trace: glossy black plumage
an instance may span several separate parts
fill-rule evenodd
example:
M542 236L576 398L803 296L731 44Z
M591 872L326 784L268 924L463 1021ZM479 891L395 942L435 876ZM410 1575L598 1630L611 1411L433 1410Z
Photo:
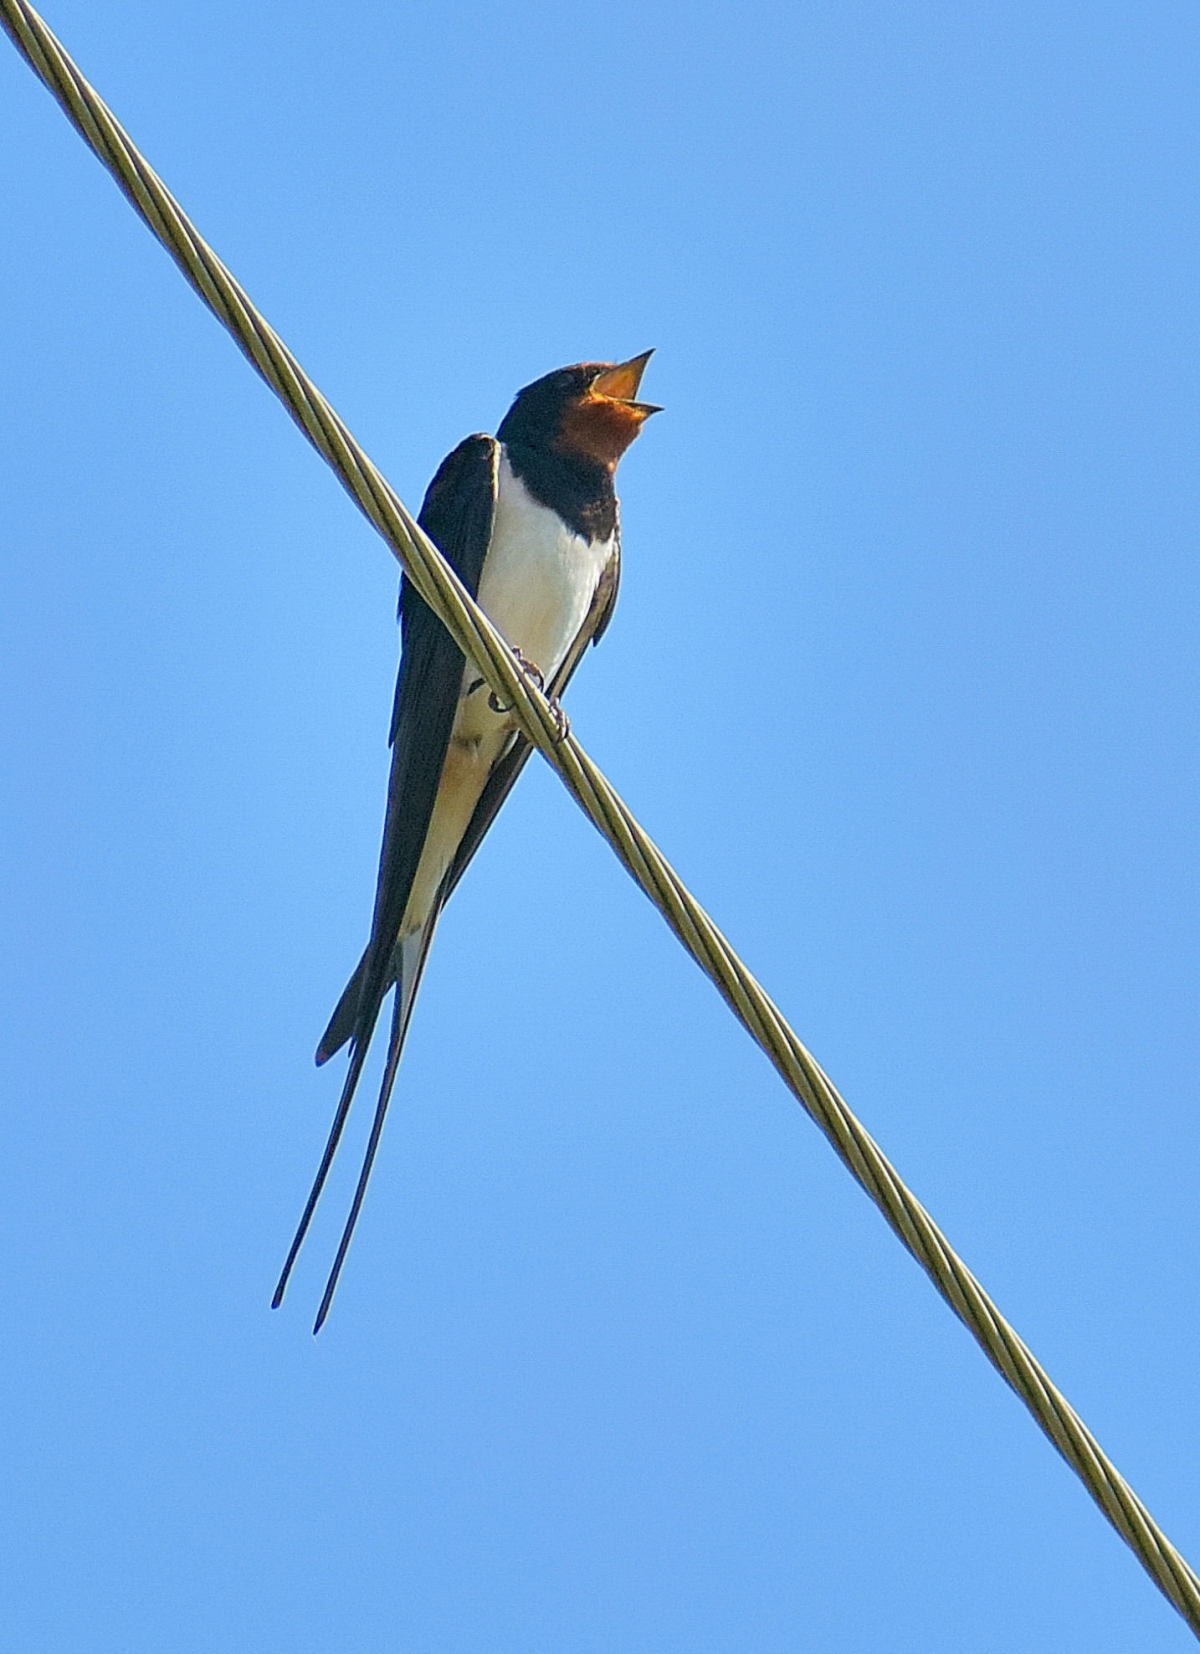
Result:
M350 1063L322 1159L272 1301L279 1305L337 1150L383 1001L395 982L394 954L398 930L420 859L451 732L463 668L463 653L406 577L400 586L401 654L389 740L392 752L383 840L370 938L362 960L344 991L316 1054L321 1063L350 1039ZM495 501L497 444L480 434L466 439L446 457L428 488L418 519L472 595L476 595L491 532ZM351 1211L314 1329L318 1330L326 1315L365 1192L424 961L422 956L416 978L397 1000L384 1085Z
M401 587L402 656L393 707L388 798L370 938L317 1048L319 1064L349 1042L349 1065L328 1140L274 1297L280 1302L336 1153L383 1003L394 986L396 998L383 1080L357 1186L314 1328L318 1331L328 1311L367 1187L420 980L438 917L529 756L530 746L494 702L471 698L485 685L465 679L463 655L407 578ZM492 597L481 597L490 614L510 614L509 640L542 636L551 696L562 694L589 642L597 640L611 618L619 579L618 511L613 479L617 460L653 408L632 402L648 353L625 364L583 364L551 374L519 393L496 437L468 437L442 462L426 494L419 520L473 596L479 596L486 564Z

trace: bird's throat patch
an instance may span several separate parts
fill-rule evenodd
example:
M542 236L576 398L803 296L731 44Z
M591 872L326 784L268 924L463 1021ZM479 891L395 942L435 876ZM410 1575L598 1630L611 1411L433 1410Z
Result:
M638 434L646 416L638 406L608 397L589 394L567 404L561 417L555 445L568 453L581 454L611 470Z

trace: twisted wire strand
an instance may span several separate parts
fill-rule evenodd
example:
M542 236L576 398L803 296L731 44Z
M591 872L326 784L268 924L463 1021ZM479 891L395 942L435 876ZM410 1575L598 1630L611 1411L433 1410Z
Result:
M548 702L519 666L505 643L337 414L187 217L28 0L0 0L0 23L134 207L388 545L425 599L496 693L512 706L524 735L538 748L697 964L701 967L901 1241L1019 1398L1164 1595L1200 1638L1200 1579L1161 1528L856 1117L766 993L573 736L562 737Z

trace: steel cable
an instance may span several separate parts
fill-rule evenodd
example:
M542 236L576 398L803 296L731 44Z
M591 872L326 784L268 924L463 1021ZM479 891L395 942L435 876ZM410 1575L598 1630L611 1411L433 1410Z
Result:
M518 665L507 646L342 421L185 214L27 0L0 0L0 19L14 43L188 279L393 551L420 592L497 694L512 706L523 732L542 753L687 950L711 980L854 1177L1072 1469L1163 1593L1200 1637L1200 1580L902 1180L764 991L575 739L562 734L548 702Z

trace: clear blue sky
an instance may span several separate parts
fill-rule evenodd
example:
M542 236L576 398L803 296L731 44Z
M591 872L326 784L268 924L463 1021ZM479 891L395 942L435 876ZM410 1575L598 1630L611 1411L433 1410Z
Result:
M357 1133L281 1314L266 1306L340 1083L310 1052L366 933L376 856L396 648L394 564L4 41L0 43L3 568L3 1128L5 1527L11 1647L32 1653L545 1654L1184 1650L1192 1641L541 762L533 764L442 925L365 1218L327 1332L307 1330L352 1182ZM467 431L494 428L516 387L561 362L657 348L645 394L666 406L624 464L625 580L615 624L570 693L574 726L1177 1542L1200 1558L1195 809L1197 12L1175 4L507 5L47 0L48 21L412 506L442 454Z

